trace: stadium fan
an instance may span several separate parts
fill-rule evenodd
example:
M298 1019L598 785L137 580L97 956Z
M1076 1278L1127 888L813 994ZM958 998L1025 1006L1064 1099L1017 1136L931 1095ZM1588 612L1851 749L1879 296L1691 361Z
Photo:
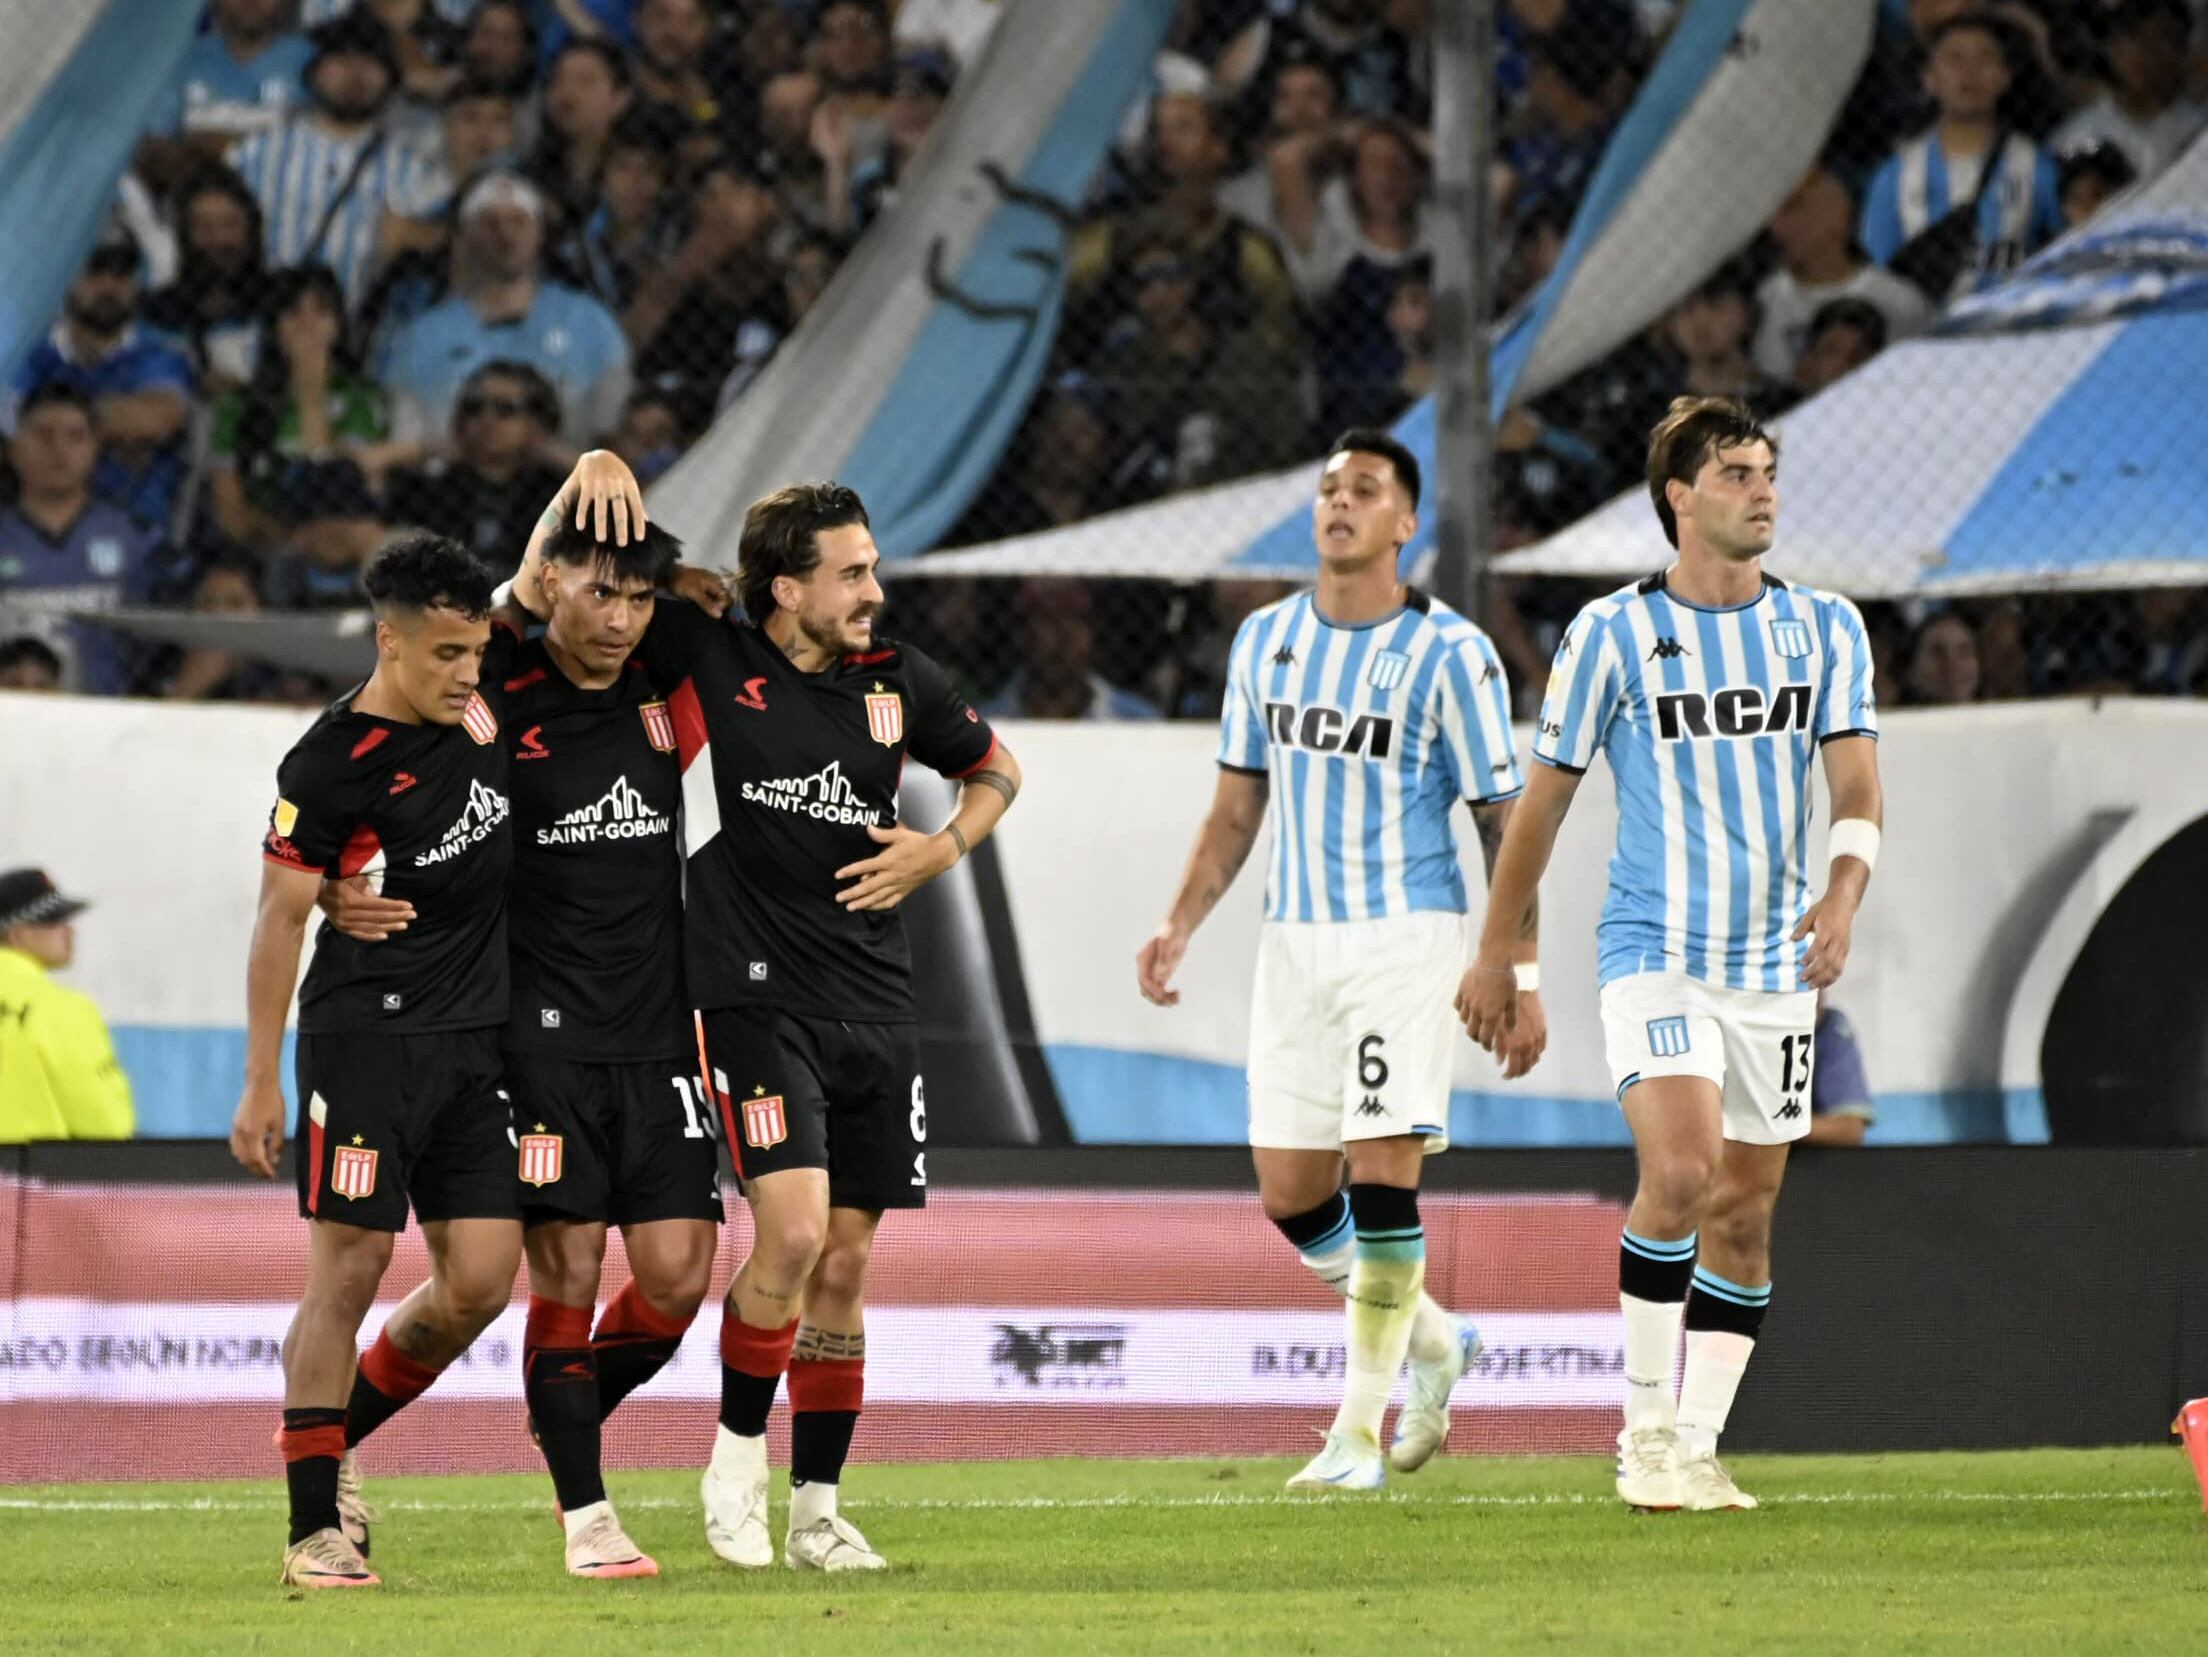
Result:
M0 639L0 690L34 693L54 693L62 689L63 665L61 657L41 639L27 634Z
M396 438L420 442L448 429L463 383L479 366L494 359L522 363L546 377L557 393L562 419L560 435L574 449L582 449L614 425L631 386L629 346L612 314L593 297L545 277L543 266L546 204L540 190L517 173L492 170L469 185L458 203L451 297L404 325L390 342L379 375L394 398L393 429Z
M99 443L91 486L100 495L148 524L166 524L185 476L184 442L195 391L191 365L172 342L137 323L139 252L128 240L108 239L93 248L67 289L62 316L47 336L32 347L17 371L13 389L19 406L43 387L64 387L79 393L91 410Z
M386 493L386 515L394 523L429 529L469 547L500 577L508 573L545 503L559 487L572 453L559 445L560 411L557 393L544 376L525 363L497 360L477 368L467 379L454 406L449 449L391 474Z
M93 405L75 389L59 383L38 388L22 401L7 447L17 483L18 499L0 514L0 632L33 634L67 663L69 687L99 694L120 694L135 688L139 655L121 636L82 617L88 613L146 600L161 566L161 540L154 531L93 491L96 449Z
M1513 920L1532 902L1580 780L1599 750L1608 757L1620 797L1620 834L1597 944L1606 1059L1638 1154L1639 1182L1621 1241L1619 1287L1624 1326L1625 1423L1618 1437L1617 1496L1635 1509L1753 1509L1715 1453L1771 1299L1770 1228L1789 1144L1807 1133L1816 999L1845 969L1855 916L1877 855L1882 811L1869 642L1849 601L1773 576L1761 564L1777 533L1777 447L1745 404L1721 398L1680 398L1650 435L1646 479L1674 564L1581 610L1557 654L1536 734L1534 775L1492 870L1489 912L1460 1011L1475 1042L1506 1049L1520 1013L1507 976L1519 945ZM1656 755L1683 743L1712 743L1723 775L1759 774L1768 788L1674 789ZM1823 896L1809 901L1806 800L1820 749L1831 802L1830 864ZM1687 1355L1676 1398L1672 1378L1683 1320Z
M632 106L631 72L625 55L604 41L577 38L561 48L550 65L543 90L543 126L527 172L548 199L551 235L561 238L581 226L596 207L607 152L614 130Z
M496 162L513 160L518 150L520 125L517 103L511 92L491 82L462 78L445 93L435 129L417 145L416 160L389 201L379 233L379 256L386 261L402 255L435 252L447 244L451 207L463 183Z
M275 267L323 262L335 270L351 307L365 297L386 208L403 194L404 181L420 162L391 132L385 119L400 75L385 29L366 13L349 13L314 30L305 78L309 99L238 145L228 159L262 205L268 262Z
M211 161L243 137L275 127L293 105L305 101L304 71L313 52L307 40L287 27L285 0L209 0L207 30L191 42L170 95L151 120L148 143L140 148L140 166L157 185L166 185L197 161Z
M1872 258L1903 276L1936 303L1994 280L2039 247L2060 227L2054 165L2031 138L2011 125L2006 102L2014 81L2008 33L1988 15L1974 12L1952 19L1929 35L1923 81L1939 112L1930 130L1904 143L1876 172L1864 203L1859 239Z
M265 550L280 538L290 470L297 464L343 458L373 465L389 432L389 407L381 388L365 377L347 325L342 289L327 266L311 265L275 273L269 280L251 377L245 388L226 394L215 406L207 479L208 503L217 528L240 545Z
M1094 671L1093 599L1089 584L1073 579L1032 577L1020 584L1014 602L1020 663L1009 681L981 710L990 719L1101 720L1156 719L1159 711L1138 695L1118 689Z
M1804 347L1794 367L1790 394L1807 399L1867 362L1886 346L1888 322L1883 312L1870 302L1858 299L1838 299L1821 306L1812 320Z
M2062 156L2104 143L2115 145L2140 179L2153 179L2177 159L2208 123L2208 104L2186 95L2196 17L2184 0L2122 0L2106 9L2101 27L2110 88L2105 95L2076 112L2055 131L2049 147Z
M1397 579L1397 554L1416 532L1421 476L1414 456L1383 432L1350 430L1337 439L1321 476L1313 524L1319 584L1257 611L1240 625L1230 657L1215 797L1166 920L1137 954L1138 988L1160 1007L1180 1002L1172 983L1192 938L1248 858L1271 801L1277 822L1249 1031L1249 1135L1263 1209L1311 1271L1347 1301L1345 1394L1321 1453L1287 1481L1292 1492L1381 1488L1389 1465L1413 1472L1446 1442L1450 1392L1480 1351L1479 1333L1424 1293L1425 1243L1417 1201L1423 1157L1447 1148L1453 1021L1448 997L1468 995L1462 919L1467 904L1448 809L1457 798L1469 804L1489 869L1522 784L1511 743L1508 687L1488 636L1444 605ZM1538 914L1530 887L1513 901L1494 891L1490 910L1517 941L1484 965L1521 1003L1505 1052L1504 1076L1521 1075L1538 1060L1546 1037L1533 962ZM1378 1441L1385 1408L1407 1354L1411 1391L1386 1454ZM1355 818L1317 805L1358 776L1366 804ZM1416 769L1380 762L1396 751L1434 756ZM1368 707L1347 724L1340 708Z
M1789 381L1809 339L1813 320L1827 304L1844 299L1856 299L1875 307L1885 321L1880 343L1916 333L1929 317L1931 307L1919 289L1865 258L1856 241L1856 210L1845 183L1832 171L1820 167L1809 174L1774 214L1768 229L1780 261L1755 291L1759 318L1752 350L1756 367L1773 381Z
M178 230L179 269L173 282L147 296L141 313L147 324L186 344L203 393L213 397L242 385L253 373L268 275L263 254L264 233L259 203L241 179L227 167L210 163L190 175L172 198Z

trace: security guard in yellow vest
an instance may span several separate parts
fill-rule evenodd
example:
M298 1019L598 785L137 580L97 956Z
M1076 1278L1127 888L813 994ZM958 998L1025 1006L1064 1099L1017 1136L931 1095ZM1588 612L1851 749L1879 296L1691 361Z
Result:
M135 1121L130 1084L117 1059L105 1021L88 996L55 983L49 975L68 966L75 950L72 917L87 906L60 894L42 870L20 869L0 873L0 1144L57 1139L123 1139L132 1136Z

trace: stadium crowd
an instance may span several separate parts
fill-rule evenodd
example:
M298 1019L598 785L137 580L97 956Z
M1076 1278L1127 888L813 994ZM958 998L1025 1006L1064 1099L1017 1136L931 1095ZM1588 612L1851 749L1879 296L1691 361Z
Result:
M216 652L144 648L64 613L141 602L230 614L357 606L360 563L397 526L431 527L507 566L579 449L611 446L649 482L751 385L897 188L1001 6L975 0L210 0L205 30L143 137L103 238L11 390L0 537L0 686L319 703L333 686ZM1309 458L1343 425L1389 422L1432 385L1430 0L1186 0L1152 86L1074 236L1055 360L1003 462L946 545L1031 531ZM1498 432L1496 546L1532 543L1639 481L1641 436L1676 393L1734 393L1769 415L1817 393L2174 159L2208 119L2198 6L2179 0L1898 0L1821 161L1753 242L1638 338L1505 418ZM898 584L892 623L949 662L992 713L1072 719L1211 714L1234 624L1277 588L1037 580ZM2111 691L2208 692L2208 598L2180 589L1866 609L1888 705ZM1500 0L1495 234L1504 309L1554 266L1582 191L1680 7L1675 0ZM1490 621L1527 711L1584 583L1496 581Z

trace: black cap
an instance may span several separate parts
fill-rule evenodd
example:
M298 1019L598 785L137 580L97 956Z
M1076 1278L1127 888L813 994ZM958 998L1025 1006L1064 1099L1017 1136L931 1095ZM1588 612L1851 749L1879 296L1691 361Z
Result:
M67 920L89 906L85 901L63 897L43 869L23 868L0 873L0 930L18 924L48 925Z

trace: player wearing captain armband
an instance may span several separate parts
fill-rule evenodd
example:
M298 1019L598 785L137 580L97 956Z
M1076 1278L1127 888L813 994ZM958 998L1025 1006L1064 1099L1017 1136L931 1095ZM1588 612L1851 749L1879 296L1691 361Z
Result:
M1789 1145L1807 1133L1817 993L1845 969L1855 915L1878 854L1881 809L1872 659L1861 618L1849 601L1766 573L1777 515L1777 446L1744 405L1727 398L1679 398L1651 435L1646 474L1660 524L1679 555L1669 568L1587 605L1561 642L1542 711L1532 777L1492 874L1491 904L1465 1020L1474 1039L1503 1051L1514 1040L1515 999L1497 975L1515 949L1507 916L1534 894L1581 776L1599 749L1615 776L1620 824L1597 941L1606 1057L1639 1155L1640 1180L1620 1246L1626 1391L1616 1490L1635 1508L1753 1508L1716 1458L1716 1445L1771 1300L1770 1227ZM1812 902L1808 852L1813 763L1821 754L1834 817L1822 895ZM1683 1321L1687 1356L1677 1398L1671 1384Z

